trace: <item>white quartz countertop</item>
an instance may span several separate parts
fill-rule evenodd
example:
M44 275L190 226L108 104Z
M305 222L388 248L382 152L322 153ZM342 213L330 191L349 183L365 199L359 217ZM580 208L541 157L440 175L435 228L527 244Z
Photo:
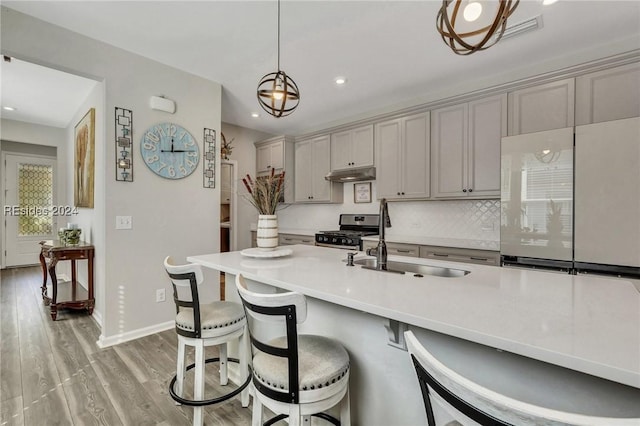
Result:
M250 279L350 308L453 336L639 388L640 384L640 287L630 280L456 263L433 260L389 256L390 260L465 269L471 272L464 277L448 278L425 275L421 278L346 266L342 261L346 256L345 251L314 246L292 245L293 255L280 258L260 259L246 257L237 252L209 254L187 257L188 261L235 275L241 273Z
M459 238L449 238L433 237L410 235L385 235L385 242L412 244L430 246L448 247L483 250L498 251L500 250L500 242L492 240L465 239ZM369 236L361 238L366 241L378 241L378 236Z

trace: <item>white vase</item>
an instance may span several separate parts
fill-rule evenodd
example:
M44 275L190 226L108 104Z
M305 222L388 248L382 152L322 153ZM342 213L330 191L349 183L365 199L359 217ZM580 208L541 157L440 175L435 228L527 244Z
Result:
M257 247L264 249L275 249L278 245L278 228L277 215L258 215L257 232Z

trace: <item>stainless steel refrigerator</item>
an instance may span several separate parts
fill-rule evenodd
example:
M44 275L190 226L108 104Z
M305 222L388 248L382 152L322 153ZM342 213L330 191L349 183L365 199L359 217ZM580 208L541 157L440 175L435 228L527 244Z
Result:
M640 277L640 117L561 129L502 138L501 159L501 253L503 265L514 265L557 269L569 272L606 273L617 275Z

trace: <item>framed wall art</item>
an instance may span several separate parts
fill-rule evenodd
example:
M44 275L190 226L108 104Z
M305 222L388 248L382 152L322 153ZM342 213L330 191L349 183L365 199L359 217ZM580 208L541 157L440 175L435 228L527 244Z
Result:
M354 203L369 203L372 201L371 196L371 182L365 182L363 183L354 183Z
M94 202L95 157L95 108L91 108L79 122L75 127L74 132L74 203L76 207L94 208Z

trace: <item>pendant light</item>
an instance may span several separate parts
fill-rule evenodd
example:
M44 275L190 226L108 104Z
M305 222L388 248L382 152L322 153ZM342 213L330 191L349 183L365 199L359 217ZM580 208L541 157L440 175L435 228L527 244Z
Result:
M290 114L297 108L300 97L299 90L294 80L287 75L284 71L280 69L280 0L278 0L277 42L277 72L267 74L259 81L257 92L257 96L260 106L268 113L278 118L286 116Z
M466 15L468 21L472 21L467 16L474 14L466 13L461 10L476 6L481 10L482 6L477 0L444 0L438 13L436 23L437 29L443 40L457 55L468 55L478 51L487 49L495 44L501 39L507 24L507 18L514 12L520 0L496 0L492 2L483 2L486 6L491 3L498 3L493 21L488 24L478 24L479 28L473 28L467 23L459 19L462 15Z

